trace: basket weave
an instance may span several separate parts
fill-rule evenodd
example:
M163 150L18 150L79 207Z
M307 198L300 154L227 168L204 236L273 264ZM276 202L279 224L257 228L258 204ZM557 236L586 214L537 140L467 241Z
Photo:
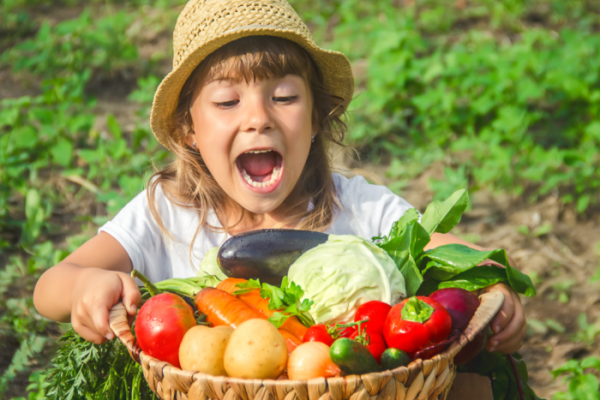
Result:
M445 351L428 360L417 359L407 366L384 372L325 379L319 378L306 381L244 379L209 375L198 372L185 371L147 355L141 350L131 332L126 311L121 302L117 304L110 310L109 319L110 327L121 341L128 349L133 359L142 365L144 375L152 390L163 400L172 399L205 400L209 399L230 400L364 400L372 399L394 400L445 400L455 376L454 356L485 327L501 307L504 297L501 292L491 292L480 296L481 303L464 334Z

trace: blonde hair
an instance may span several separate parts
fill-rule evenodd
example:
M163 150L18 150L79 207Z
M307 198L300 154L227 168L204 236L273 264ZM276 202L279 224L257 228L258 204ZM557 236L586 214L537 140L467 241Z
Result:
M171 201L183 207L197 210L200 218L200 223L191 242L190 251L200 229L204 226L213 231L222 230L207 223L208 211L212 208L219 215L225 215L227 196L210 173L199 153L193 150L184 141L193 129L190 111L195 91L205 78L218 79L232 79L249 81L283 77L291 73L303 77L309 85L313 101L312 121L317 131L305 165L297 184L288 197L296 200L290 210L312 199L312 208L296 215L290 215L280 226L297 223L296 229L322 231L331 225L335 211L340 205L331 174L330 146L334 144L341 145L347 128L345 123L341 120L343 99L328 93L323 84L320 72L307 52L294 42L273 36L250 36L233 41L213 52L197 66L184 85L179 97L171 133L167 138L168 144L176 156L176 161L154 174L149 180L147 194L151 212L164 234L174 238L165 228L157 208L155 197L156 188L160 185L166 197ZM229 227L226 221L221 221L225 232L242 220L247 210L241 209L239 221Z

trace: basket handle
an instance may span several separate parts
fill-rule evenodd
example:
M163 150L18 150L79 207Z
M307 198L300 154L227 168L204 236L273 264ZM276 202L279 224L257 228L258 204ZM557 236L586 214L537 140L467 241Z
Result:
M125 307L122 302L118 302L113 306L109 312L109 325L112 330L120 341L125 345L128 350L130 355L136 362L140 363L140 352L142 351L131 331Z
M475 313L468 326L460 337L458 341L454 342L447 351L453 357L467 344L472 341L479 332L487 327L488 323L492 320L500 309L504 301L504 293L497 291L486 293L480 296L480 304Z

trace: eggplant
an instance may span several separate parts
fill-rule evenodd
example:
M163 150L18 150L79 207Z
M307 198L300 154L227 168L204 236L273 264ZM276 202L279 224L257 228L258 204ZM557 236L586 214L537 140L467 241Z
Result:
M291 264L305 252L328 240L328 235L320 232L285 229L264 229L233 236L222 245L218 253L218 263L224 274L230 277L249 279L258 279L278 286L288 271Z

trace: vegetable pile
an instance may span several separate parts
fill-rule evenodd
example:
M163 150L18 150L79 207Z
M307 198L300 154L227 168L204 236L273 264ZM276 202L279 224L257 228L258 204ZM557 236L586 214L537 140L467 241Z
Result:
M140 309L134 326L137 341L144 352L183 369L219 376L259 379L308 379L371 373L405 366L417 359L428 359L443 351L464 332L479 305L479 299L471 292L501 282L528 296L535 294L530 278L509 266L505 250L478 251L456 244L423 250L434 232L446 233L458 222L468 203L466 192L460 190L443 203L433 202L422 216L415 210L410 210L394 224L389 235L373 238L373 243L350 235L330 235L313 247L302 248L301 255L289 256L294 262L286 268L277 267L277 274L286 273L279 286L272 285L274 272L265 280L230 277L223 279L231 271L223 270L224 275L209 275L186 279L171 279L154 285L135 271L131 274L144 282L143 297L146 301ZM454 361L472 366L474 356L481 370L491 374L506 367L514 358L500 364L503 355L493 356L494 367L487 368L480 355L489 331L485 330L458 354ZM219 265L214 250L210 260L203 263L202 271L214 271ZM534 395L521 374L514 377L521 391ZM500 265L477 266L486 260L491 260ZM280 260L288 256L277 253Z

